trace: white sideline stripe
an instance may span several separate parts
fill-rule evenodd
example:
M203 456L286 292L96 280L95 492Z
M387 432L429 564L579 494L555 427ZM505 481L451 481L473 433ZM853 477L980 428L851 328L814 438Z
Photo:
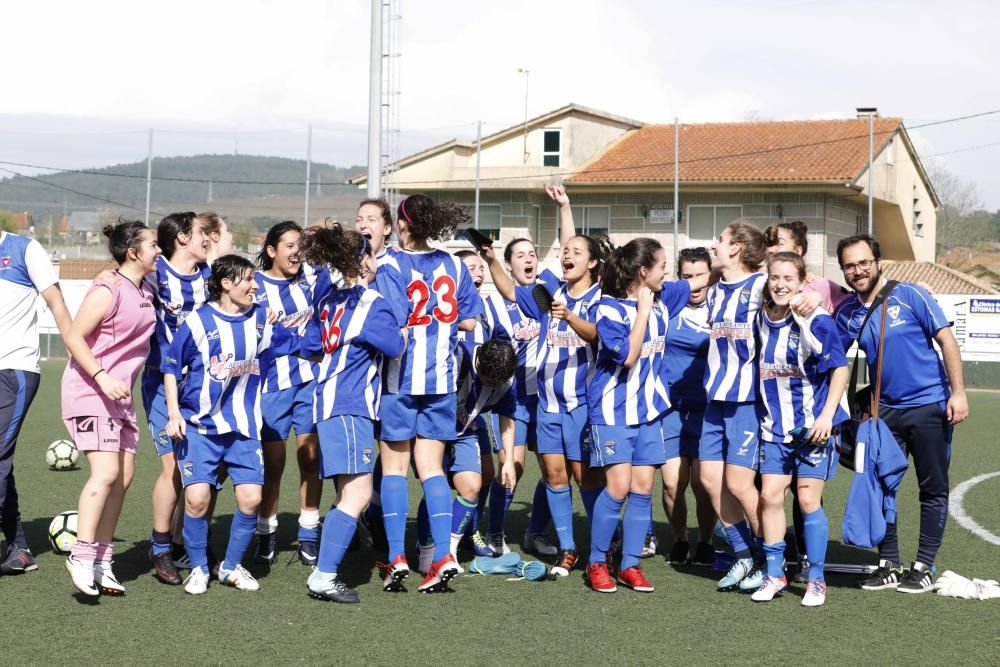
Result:
M986 529L968 515L963 507L964 496L976 485L991 478L1000 476L1000 471L988 472L974 477L958 485L951 491L949 503L949 512L956 521L964 528L991 544L1000 546L1000 537Z

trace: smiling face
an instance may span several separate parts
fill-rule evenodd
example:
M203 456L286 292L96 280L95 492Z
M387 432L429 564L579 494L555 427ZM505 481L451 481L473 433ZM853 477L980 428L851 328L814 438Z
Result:
M840 264L844 274L845 281L852 288L864 299L878 288L881 282L881 269L880 262L876 260L871 248L867 242L861 241L843 249L840 259Z
M664 280L667 270L667 263L665 250L661 248L655 251L653 267L641 267L639 276L641 284L654 292L661 292Z
M683 261L680 266L680 279L687 279L697 278L710 272L710 268L706 262L702 261ZM689 305L699 305L705 301L707 296L707 288L692 292L689 301Z
M297 275L301 264L300 247L301 233L296 230L290 230L283 233L275 246L267 246L266 250L268 255L272 260L272 268L282 276L288 278Z
M223 291L234 305L241 309L249 308L253 304L255 295L258 289L258 285L254 277L255 273L253 269L247 269L244 273L240 280L234 282L224 278L221 282Z
M376 255L384 249L386 240L391 235L392 229L391 225L384 220L381 207L374 204L365 204L358 209L355 221L355 231L364 235L372 246Z
M772 299L776 305L784 307L788 305L792 297L799 292L802 285L802 279L798 269L791 261L771 261L768 273L768 289Z
M195 261L201 263L207 260L211 243L203 228L200 224L194 223L190 234L185 234L181 233L177 235L177 241L179 245L186 249Z
M533 243L525 240L517 243L511 247L508 267L516 283L522 286L529 286L534 284L537 277L538 263L536 251Z
M156 233L152 230L146 229L141 232L141 242L138 251L131 249L128 252L128 258L133 261L137 262L142 268L144 273L149 273L155 271L157 258L161 253L157 240Z
M561 256L561 264L563 271L563 278L569 283L575 283L589 275L590 270L596 268L598 261L590 255L588 244L585 238L577 236L570 239L562 249Z
M462 257L462 260L469 272L473 280L476 289L479 290L485 278L485 270L483 262L478 256L474 255Z

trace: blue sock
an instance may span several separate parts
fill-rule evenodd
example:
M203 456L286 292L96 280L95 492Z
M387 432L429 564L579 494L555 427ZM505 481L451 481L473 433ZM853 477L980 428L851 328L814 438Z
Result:
M581 489L580 493L583 505L587 516L588 524L593 525L594 510L595 504L604 487L599 487L594 489Z
M533 498L531 515L529 519L528 532L532 534L538 534L543 532L552 517L549 507L545 483L540 480L536 485Z
M470 525L470 533L478 532L480 529L481 520L484 513L485 512L489 494L488 492L481 492L477 501L476 510L473 515Z
M193 517L185 513L183 524L183 533L186 551L191 562L192 568L201 567L207 572L208 521L206 517ZM257 518L254 517L254 525Z
M751 555L750 548L746 541L750 539L749 531L746 522L744 521L739 524L731 526L725 526L725 531L727 540L734 551L734 555L738 558L749 558ZM739 527L742 525L743 530Z
M222 566L225 570L234 570L241 562L243 557L256 530L256 514L244 514L237 509L232 520L226 554Z
M318 517L319 513L317 512L315 516L317 521L316 525L311 527L305 527L301 525L301 515L297 535L297 541L300 543L305 541L316 542L320 540L320 525L318 522Z
M495 478L493 478L490 489L489 510L489 535L504 533L505 517L513 498L513 492L508 490Z
M805 543L810 565L808 576L809 581L824 581L824 565L829 533L828 519L822 506L810 514L803 514L804 532Z
M477 504L477 500L468 500L460 495L456 495L452 505L452 510L451 533L454 535L463 535L471 522L476 510Z
M355 534L357 524L357 520L338 509L333 509L327 513L323 524L322 538L317 565L319 571L328 574L335 574Z
M654 535L654 526L652 514L652 503L650 503L650 508L648 524L647 531L647 535ZM678 539L677 541L682 541Z
M634 492L630 492L624 514L623 523L622 559L621 564L621 570L638 565L643 548L646 535L650 527L650 520L652 504L650 494L641 494Z
M381 495L383 519L389 547L388 556L390 563L400 555L404 554L404 544L408 505L408 492L407 477L398 475L385 475L382 479L382 488Z
M766 558L767 576L773 578L781 578L785 576L783 567L784 563L784 553L786 545L785 540L780 540L772 544L763 544L763 550Z
M436 562L450 554L451 498L451 490L444 475L438 475L424 480L422 484L426 501L432 537L435 545L434 560Z
M591 544L590 565L606 562L606 554L619 523L622 506L625 500L619 500L610 495L605 488L598 497L594 505L594 516L591 526ZM643 519L643 528L645 528L645 519Z
M151 534L150 541L153 555L159 555L171 551L172 546L171 541L171 536L170 532L161 533L154 530Z
M546 494L560 548L564 550L576 550L572 523L573 517L571 487L566 487L555 489L546 484Z
M427 509L426 500L422 498L418 505L417 518L417 540L419 545L426 546L433 544L433 540L431 536L429 519Z

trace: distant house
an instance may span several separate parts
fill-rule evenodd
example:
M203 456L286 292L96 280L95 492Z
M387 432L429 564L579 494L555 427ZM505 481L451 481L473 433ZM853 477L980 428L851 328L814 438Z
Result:
M23 234L31 232L33 228L33 215L29 212L0 211L0 216L10 221L11 230L19 234Z
M101 231L101 221L98 212L92 211L73 211L68 217L67 226L69 231L72 235L72 241L81 245L89 245L99 242Z
M679 217L678 247L708 245L734 218L747 218L762 228L786 220L801 220L811 227L807 261L815 272L834 279L840 276L835 250L839 239L867 229L868 119L692 124L679 125L679 216L673 215L674 125L648 124L572 104L481 139L479 228L501 242L530 233L544 259L555 260L557 210L541 191L542 184L564 182L571 196L577 226L583 233L606 234L618 245L638 235L657 237L672 256L675 217ZM900 118L874 118L875 156L873 174L874 229L888 259L934 261L937 198ZM453 140L400 160L384 177L383 185L405 193L422 192L471 207L475 182L475 144ZM365 184L365 176L355 176L350 183Z
M972 275L938 264L930 262L884 260L883 265L883 273L888 279L924 284L936 294L972 295L974 296L999 294L1000 290L993 285Z

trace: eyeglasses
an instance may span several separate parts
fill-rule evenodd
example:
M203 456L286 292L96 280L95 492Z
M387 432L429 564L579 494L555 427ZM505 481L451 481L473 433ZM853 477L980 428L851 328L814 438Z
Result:
M854 263L842 265L842 269L845 274L853 273L860 269L866 271L874 266L877 260L873 259L867 259Z

